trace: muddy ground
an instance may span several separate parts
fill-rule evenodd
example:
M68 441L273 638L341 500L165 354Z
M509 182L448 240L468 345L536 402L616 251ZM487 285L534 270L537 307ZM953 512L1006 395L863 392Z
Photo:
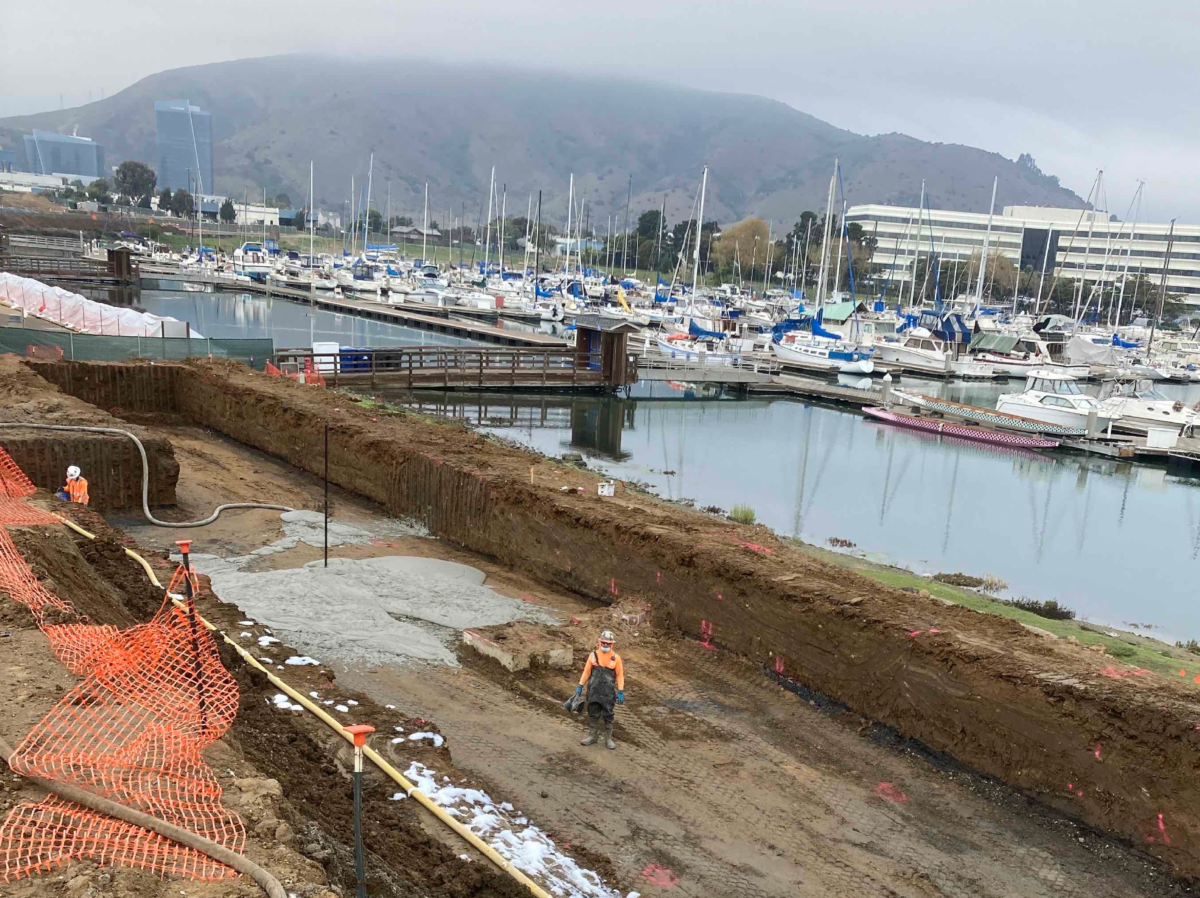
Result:
M319 469L319 418L333 421L331 470L336 482L354 484L354 493L333 492L335 511L349 519L379 513L441 494L447 507L420 507L421 520L458 541L398 540L352 552L432 555L475 565L498 590L531 597L560 613L581 651L599 626L615 623L607 603L644 596L650 621L620 628L619 639L630 669L629 704L618 711L618 752L579 748L580 725L560 710L572 678L548 671L515 677L467 656L461 668L334 669L340 689L357 688L366 709L435 720L460 773L521 808L625 890L692 895L1085 895L1183 894L1190 886L1149 855L1160 854L1188 869L1194 840L1190 799L1197 706L1181 685L1130 671L1117 661L1036 637L1013 624L890 590L795 553L761 528L740 528L624 490L610 504L559 492L561 484L595 489L592 476L449 427L357 408L346 398L212 367L203 368L206 423L271 449L283 462L173 417L169 431L182 467L180 517L202 516L217 502L247 497L319 508L320 482L294 468ZM264 511L196 533L197 538L236 554L274 540L280 528ZM1014 792L904 738L921 734L1026 791ZM308 546L265 563L297 565L317 557ZM865 707L902 726L904 737L859 715ZM138 539L164 547L177 536L136 529ZM815 683L852 702L852 711L807 688ZM1167 807L1167 829L1157 829L1151 807ZM719 630L704 646L697 638L712 618ZM773 679L774 660L784 668L782 686ZM103 398L103 379L88 387ZM1090 826L1123 832L1114 839Z
M629 703L618 710L617 752L578 746L583 724L560 709L576 675L557 671L510 675L492 662L463 653L461 668L416 666L369 669L291 668L281 674L307 691L361 701L361 716L385 731L420 719L449 739L443 749L399 747L396 763L422 758L438 770L450 769L514 804L617 886L647 895L745 896L1119 896L1183 894L1185 888L1158 862L986 778L970 773L815 695L795 695L745 659L648 626L620 623L609 607L546 586L437 540L408 538L381 545L338 547L332 557L414 553L460 561L484 569L494 589L509 595L530 597L558 611L580 656L599 627L614 627L629 670ZM288 800L280 815L326 865L335 882L345 880L349 855L327 836L346 827L345 753L319 726L269 707L235 659L244 692L243 710L231 735L244 759L278 775ZM321 502L321 482L280 462L197 428L169 428L182 468L179 515L200 517L216 497L259 498L310 507ZM177 534L130 525L139 541L165 551L178 536L194 537L201 548L240 554L276 539L280 529L267 512L246 512L209 528ZM392 830L400 810L381 781L368 815L389 824L367 832L379 857L379 883L414 847ZM458 848L437 825L417 819L416 832L446 854L434 855L425 888L459 888L458 875L483 869L457 860ZM334 491L337 515L362 522L381 516L376 506ZM271 567L300 565L320 553L304 546L263 559ZM242 613L204 598L202 611L234 632ZM618 609L636 615L637 603L621 602Z

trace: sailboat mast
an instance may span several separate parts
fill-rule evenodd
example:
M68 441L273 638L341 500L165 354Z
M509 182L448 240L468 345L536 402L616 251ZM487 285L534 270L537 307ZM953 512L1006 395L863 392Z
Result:
M428 181L425 185L424 208L423 223L422 260L422 264L427 264L428 261L426 256L428 231L429 222L428 217Z
M844 193L841 189L840 160L835 160L835 172L834 176L837 182L838 189L842 194L841 220L839 220L838 239L838 245L834 283L833 288L835 292L840 292L840 273L843 250L845 230L844 220L846 205Z
M697 224L696 246L694 252L693 282L692 293L694 302L696 292L698 271L699 269L701 240L703 227L703 218L708 168L706 164L703 169L699 208L699 218ZM626 236L628 240L628 205L627 203L626 222L627 227ZM631 191L632 175L630 181L630 193Z
M572 234L572 218L574 206L573 181L573 173L570 173L569 180L568 205L568 214L566 226L566 235L567 239L566 248L566 258L564 264L564 274L568 274L570 269L571 242Z
M822 306L827 287L829 246L831 231L831 225L830 218L832 211L836 172L836 159L835 161L835 175L831 176L828 194L822 244L822 256L819 270L817 304L818 310Z
M313 214L313 161L310 159L310 179L309 204L308 214L310 218L310 256L309 261L310 273L314 272L315 266L314 246L315 230L315 217Z
M919 256L921 233L920 227L924 211L925 181L922 180L919 205L917 214L916 225L916 230L914 242L914 251L912 272L910 280L910 308L914 307L915 291L915 285Z
M982 302L983 286L990 244L990 234L992 225L998 180L998 175L994 180L987 226L981 253L980 269L976 287L976 301L975 308L977 313Z
M1171 219L1168 235L1167 245L1160 283L1160 301L1156 316L1152 319L1150 335L1146 345L1148 357L1153 350L1153 344L1156 325L1161 318L1165 304L1167 281L1173 246L1173 234L1176 219Z
M1041 302L1050 250L1053 240L1053 227L1048 228L1046 248L1044 255L1038 294L1035 306L1035 311L1041 308Z
M630 211L632 188L632 174L630 174L628 182L627 197L627 202L625 214L624 247L622 258L622 264L626 271L628 271L628 249L629 237ZM706 166L705 172L708 170Z
M1124 267L1118 299L1115 327L1119 329L1123 300L1123 296L1128 275L1130 258L1138 220L1140 213L1141 197L1145 182L1139 181L1136 197L1136 210L1134 214L1129 243L1127 247Z
M369 216L373 175L373 153L371 153L370 158L368 176L368 181L364 214L364 219L363 242L362 246L364 254L369 238Z
M773 219L769 224L764 271L763 289L762 293L764 300L769 281L773 252L772 254L773 223Z
M656 239L655 269L656 279L656 293L657 287L658 272L661 267L661 250L665 221L665 209L666 197L664 193L660 215L659 225L657 230ZM739 265L739 278L740 276L740 263Z
M1089 261L1095 223L1096 210L1100 200L1103 181L1103 170L1099 170L1095 186L1095 194L1091 206L1089 221L1088 239L1085 245L1085 254L1078 292L1075 303L1074 317L1078 318L1087 278L1087 268Z
M809 218L806 234L804 248L804 254L801 269L801 284L800 289L803 296L806 285L806 272L813 219Z
M488 271L490 255L490 243L493 203L495 166L493 165L491 169L488 198L488 213L484 246L485 251L484 258L484 278L486 279Z
M500 269L501 277L503 280L504 264L504 250L505 248L504 237L506 210L506 182L503 186L501 206L501 214L498 235L498 253L500 260Z

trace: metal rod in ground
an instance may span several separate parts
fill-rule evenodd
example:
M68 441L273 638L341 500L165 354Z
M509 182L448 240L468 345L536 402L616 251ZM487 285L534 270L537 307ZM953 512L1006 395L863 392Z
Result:
M345 727L345 731L352 735L354 746L353 798L355 868L357 883L357 898L367 898L365 882L364 845L362 835L362 790L363 768L363 748L368 734L375 729L366 723Z
M324 567L328 567L328 535L329 513L328 476L329 434L329 426L326 422L324 430Z
M191 635L191 642L193 653L193 661L196 683L200 730L202 735L206 728L207 722L206 701L202 665L200 657L199 628L191 579L189 555L191 540L180 540L175 543L180 548L184 573L184 583Z

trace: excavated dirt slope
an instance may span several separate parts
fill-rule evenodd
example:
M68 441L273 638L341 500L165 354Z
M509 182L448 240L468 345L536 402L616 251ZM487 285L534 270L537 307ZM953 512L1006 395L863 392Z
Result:
M351 751L343 740L309 714L281 713L270 700L279 691L229 647L222 644L222 661L238 680L241 704L232 730L205 754L224 787L223 803L243 816L250 834L246 854L276 874L292 894L306 898L331 898L354 893ZM435 823L412 801L392 801L397 786L370 766L364 784L364 826L369 894L394 898L518 898L529 893ZM150 618L162 603L162 594L123 549L130 541L90 510L55 503L54 510L68 515L99 538L91 541L61 526L10 528L16 546L42 583L71 602L94 622L126 627ZM0 630L12 634L4 637L8 684L0 693L6 709L0 732L15 744L72 682L70 675L53 656L26 608L0 594ZM111 890L96 892L103 870L90 863L74 864L68 872L69 894L112 894L129 898L166 898L183 894L200 898L254 898L263 892L247 880L206 884L157 877L122 868L110 869ZM294 687L354 699L355 710L386 733L396 726L415 729L414 721L337 685L328 668L289 667L285 676ZM385 738L378 747L397 764L420 760L461 781L447 749L405 742L403 757L391 754ZM203 577L198 610L222 630L244 631L239 608L216 601ZM26 885L0 886L0 893L27 897L62 893L54 872L29 879ZM11 795L7 775L0 778L0 817L19 798L41 798L31 794ZM164 582L175 567L166 558L142 551ZM458 859L469 850L473 864Z
M63 486L67 466L79 465L89 483L90 504L99 510L141 507L141 468L135 444L125 436L39 431L0 427L0 444L38 488L52 492ZM133 431L144 444L150 464L149 500L152 505L174 504L179 470L170 442L119 419L83 401L52 389L14 356L0 356L0 422L117 427Z
M34 368L66 390L106 408L185 415L192 420L319 475L325 423L330 425L330 479L401 514L416 515L436 534L538 577L595 598L635 595L647 600L657 622L732 649L980 770L1038 796L1050 805L1125 837L1172 862L1183 875L1200 875L1200 791L1193 776L1200 758L1200 708L1194 684L1171 681L1025 630L1013 622L893 590L803 555L761 528L742 527L620 488L614 500L595 496L597 478L453 426L357 408L348 397L263 376L233 365L155 366L37 363ZM584 493L561 492L562 486L582 486Z

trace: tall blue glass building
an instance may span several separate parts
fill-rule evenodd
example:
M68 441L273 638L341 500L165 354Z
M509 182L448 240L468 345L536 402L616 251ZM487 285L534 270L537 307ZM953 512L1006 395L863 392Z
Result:
M206 194L214 194L211 115L185 99L155 101L155 110L157 145L157 191L167 187L173 191L180 188ZM198 187L196 182L197 172L200 178Z
M30 172L43 175L62 174L93 178L106 176L103 146L87 138L36 130L31 134L23 136L26 160Z

